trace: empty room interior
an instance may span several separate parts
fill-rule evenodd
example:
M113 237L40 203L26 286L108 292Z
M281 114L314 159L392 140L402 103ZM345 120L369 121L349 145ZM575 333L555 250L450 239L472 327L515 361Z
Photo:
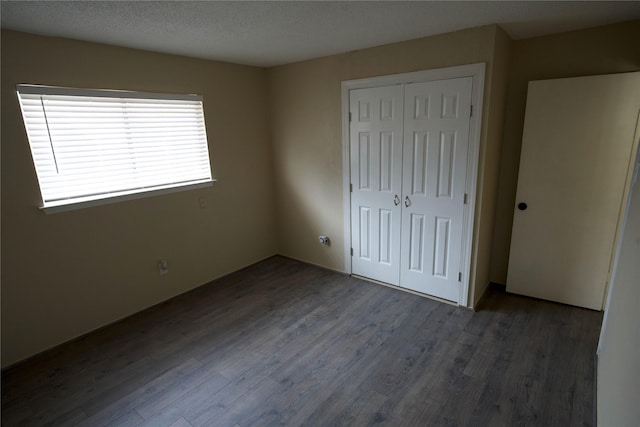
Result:
M1 1L1 312L2 426L256 426L260 425L529 426L640 427L640 44L640 2L305 2Z

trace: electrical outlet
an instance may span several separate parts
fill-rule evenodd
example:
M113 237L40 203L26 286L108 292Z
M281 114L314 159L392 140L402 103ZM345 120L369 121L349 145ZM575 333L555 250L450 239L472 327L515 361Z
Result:
M325 236L321 235L320 237L319 235L319 241L321 245L328 246L330 245L330 240L328 236Z
M160 260L158 263L158 270L160 275L164 275L168 274L169 270L168 265L168 261L166 260Z
M205 209L207 206L206 199L204 197L200 197L199 200L199 205L200 209Z

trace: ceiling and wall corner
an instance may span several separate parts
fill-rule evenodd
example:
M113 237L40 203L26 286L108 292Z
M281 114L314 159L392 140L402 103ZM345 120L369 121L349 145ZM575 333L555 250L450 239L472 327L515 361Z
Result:
M2 28L44 35L90 41L151 51L265 67L280 65L488 25L499 24L513 40L523 39L636 19L640 19L640 3L632 1L555 1L551 2L493 1L276 1L261 2L227 1L4 1L0 3Z

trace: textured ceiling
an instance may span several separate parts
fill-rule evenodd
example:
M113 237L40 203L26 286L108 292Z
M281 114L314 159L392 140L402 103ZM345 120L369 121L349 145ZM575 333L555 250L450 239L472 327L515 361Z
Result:
M161 52L260 66L272 66L490 24L499 24L514 39L526 38L640 18L640 2L595 1L543 2L479 1L464 2L390 1L369 2L361 1L327 2L303 1L228 2L156 1L1 1L0 8L2 28L47 35L97 42Z

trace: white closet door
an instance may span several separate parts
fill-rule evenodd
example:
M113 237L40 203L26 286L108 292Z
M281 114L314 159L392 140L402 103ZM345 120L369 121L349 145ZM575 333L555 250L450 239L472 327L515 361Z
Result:
M518 209L514 215L507 283L507 291L596 310L602 309L630 161L637 138L636 129L640 104L640 72L535 81L529 82L517 192Z
M351 197L351 219L353 255L352 260L352 273L395 285L399 283L401 209L400 198L401 194L402 158L403 92L402 84L393 86L350 91L350 152L352 192Z
M472 77L418 83L405 85L403 172L402 220L400 285L413 290L457 302L460 290L461 253L467 158L469 139Z

